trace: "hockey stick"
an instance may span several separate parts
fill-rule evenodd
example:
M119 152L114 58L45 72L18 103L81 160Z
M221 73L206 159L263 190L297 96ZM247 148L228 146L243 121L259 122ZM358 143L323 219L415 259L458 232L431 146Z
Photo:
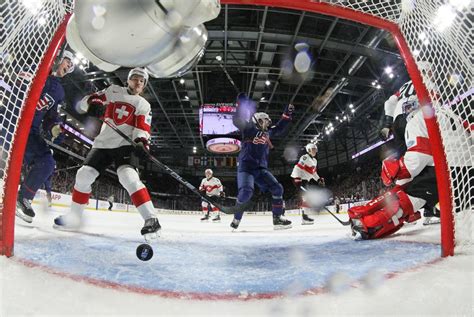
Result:
M228 207L222 205L214 199L203 194L193 185L187 181L174 171L166 165L153 156L151 153L147 152L147 156L149 160L168 174L195 194L205 201L215 206L220 209L223 213L228 214L233 214L245 211L252 204L251 200L243 204ZM107 125L119 135L128 142L135 148L141 147L129 137L121 131L113 124L105 120L101 122L103 122Z
M238 88L230 75L226 69L222 64L223 63L219 62L219 65L222 69L226 75L229 81L232 85L236 91L238 95L241 91Z
M322 206L326 211L338 221L341 225L346 226L350 225L351 224L350 220L346 221L344 221L339 218L333 213L325 206ZM302 186L300 187L304 192L308 192L308 190ZM318 208L320 208L319 206Z

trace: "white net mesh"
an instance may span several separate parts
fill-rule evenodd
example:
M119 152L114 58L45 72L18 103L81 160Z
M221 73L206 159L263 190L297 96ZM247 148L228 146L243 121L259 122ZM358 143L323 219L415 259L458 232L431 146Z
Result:
M71 10L72 2L66 4L58 0L10 0L8 1L0 1L0 135L0 208L0 213L3 213L4 191L4 186L7 175L12 147L15 140L19 118L34 76L53 37L67 10ZM3 233L0 226L0 241L3 241ZM2 223L3 214L0 214L0 224Z
M456 239L459 246L471 240L471 220L474 196L474 149L472 132L473 120L473 51L473 37L474 3L469 0L399 0L395 1L347 0L326 0L333 5L345 7L397 23L420 70L425 70L422 75L425 85L429 91L434 104L450 171L454 210L456 214ZM8 161L20 112L31 82L26 73L34 74L52 37L69 6L65 6L61 0L10 0L0 2L1 17L0 82L0 119L1 123L0 142L0 199L3 199L3 185L8 167Z
M420 0L384 1L328 1L334 4L371 14L397 23L422 74L424 83L429 92L434 105L450 172L453 195L452 199L455 213L455 239L458 250L471 245L472 231L471 219L473 210L474 192L474 144L472 127L474 123L473 116L473 86L474 18L474 2L467 0Z

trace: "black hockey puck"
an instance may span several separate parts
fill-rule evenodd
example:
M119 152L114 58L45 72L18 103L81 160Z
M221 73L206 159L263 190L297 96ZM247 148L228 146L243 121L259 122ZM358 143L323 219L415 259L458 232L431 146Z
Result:
M153 250L151 246L147 244L142 244L138 246L136 250L136 255L138 258L139 259L143 261L147 261L151 259L153 256Z

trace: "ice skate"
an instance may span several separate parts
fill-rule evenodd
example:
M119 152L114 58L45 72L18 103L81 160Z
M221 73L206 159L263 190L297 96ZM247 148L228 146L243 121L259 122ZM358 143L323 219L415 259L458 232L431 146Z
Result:
M221 221L220 215L217 215L216 217L212 219L212 222L215 223L220 223Z
M305 214L303 214L302 217L302 225L313 225L314 223L314 219L311 218Z
M209 220L209 216L207 213L202 219L201 217L201 222L208 222Z
M291 224L292 222L288 220L281 216L274 216L273 219L274 230L278 230L289 229L293 226Z
M33 218L35 217L35 213L31 205L31 201L25 198L20 194L19 193L18 199L16 205L16 216L17 216L23 220L28 223L32 223Z
M423 221L423 224L424 226L429 225L438 224L440 223L440 219L436 217L425 217Z
M234 218L230 225L231 228L233 228L233 230L236 230L238 227L240 223L240 220Z
M144 225L142 229L141 228L141 233L144 237L146 241L149 241L155 239L159 237L159 231L161 230L161 226L157 218L152 217L146 220Z

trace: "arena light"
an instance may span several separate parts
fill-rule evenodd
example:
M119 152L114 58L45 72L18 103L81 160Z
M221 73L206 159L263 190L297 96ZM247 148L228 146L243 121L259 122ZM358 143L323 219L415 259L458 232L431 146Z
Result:
M389 75L390 74L391 74L393 70L392 71L392 67L388 66L387 67L386 66L384 70L385 72L385 73Z
M451 26L453 22L456 17L456 13L454 9L451 5L447 4L440 6L437 11L436 15L433 21L433 24L438 31L441 32L445 31L450 26Z
M389 78L393 79L394 78L394 74L392 73L391 73L387 76L389 76Z
M216 60L220 62L221 60L222 62L222 57L219 55L218 55L214 58L216 58Z
M376 88L379 89L381 89L381 85L379 84L377 84Z
M352 109L353 108L353 104L349 104L349 108Z
M179 81L179 83L183 85L185 82L185 81L182 77Z
M351 112L354 113L355 113L356 110L355 109L351 109Z
M266 80L265 83L266 86L270 86L271 84L272 83L268 80Z

